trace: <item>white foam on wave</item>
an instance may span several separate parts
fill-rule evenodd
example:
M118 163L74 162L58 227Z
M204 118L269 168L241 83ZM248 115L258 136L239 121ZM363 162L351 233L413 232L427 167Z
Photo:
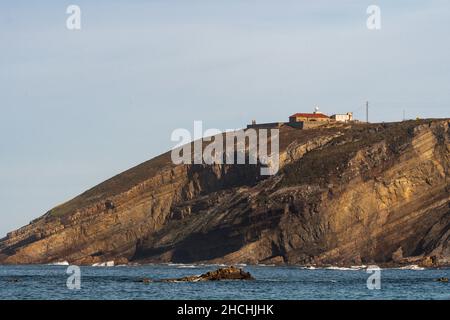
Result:
M357 266L352 266L349 268L355 269L359 269L357 270L361 269L365 269L368 267L365 265L361 265Z
M167 263L166 265L170 267L183 268L196 268L200 266L200 265L191 264L175 263Z
M196 266L201 267L225 267L230 266L226 264L222 264L208 263L201 263L199 264L195 264Z
M108 262L95 263L91 266L96 267L113 267L114 265L114 261L106 261Z
M317 270L315 269L324 270L328 270L347 271L356 271L365 269L368 267L365 265L362 265L358 266L343 267L333 266L323 267L307 266L303 266L299 267L302 269L311 270Z
M141 264L136 262L129 262L129 263L125 265L120 265L123 266L141 266ZM143 264L146 265L151 266L155 264L150 263L148 264Z
M177 266L177 268L196 268L199 266L193 265L181 265Z
M349 267L342 267L332 266L328 266L330 267L326 267L323 269L332 270L347 271L351 271L360 270L358 269L357 269Z
M59 261L61 262L56 262L50 263L47 265L62 266L68 266L70 265L68 261Z
M405 270L425 270L425 268L423 267L421 267L417 265L410 265L406 266L398 268L398 269Z
M341 271L354 271L365 270L371 267L377 267L375 266L371 266L361 265L359 266L342 267L334 266L330 266L322 268L317 268L320 269L332 270ZM421 267L417 265L408 265L406 266L394 268L387 268L387 269L408 270L416 270L420 271L421 270L425 270L426 268ZM313 267L304 267L304 269L316 269Z

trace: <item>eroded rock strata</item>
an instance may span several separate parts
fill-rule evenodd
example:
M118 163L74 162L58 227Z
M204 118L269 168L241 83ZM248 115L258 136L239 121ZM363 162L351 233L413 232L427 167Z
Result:
M347 265L374 263L400 264L415 263L427 266L448 265L450 260L450 188L449 171L450 139L449 120L424 120L397 123L338 125L308 130L300 130L284 126L280 132L281 169L275 176L261 177L258 165L172 165L169 152L116 176L51 210L28 225L10 233L0 241L0 264L48 263L66 260L75 264L89 264L113 260L122 262L184 262L307 264L324 265L328 264Z

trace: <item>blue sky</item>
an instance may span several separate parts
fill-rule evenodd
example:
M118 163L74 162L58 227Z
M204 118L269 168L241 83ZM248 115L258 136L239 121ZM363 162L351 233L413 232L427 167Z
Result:
M401 121L404 108L408 117L450 117L450 4L447 0L413 1L269 1L265 0L189 1L20 1L0 2L0 235L26 224L59 203L66 201L107 178L171 148L170 133L176 128L192 128L194 120L203 120L205 127L223 129L242 127L253 119L259 121L283 121L293 112L310 111L317 105L326 113L354 111L357 118L364 119L364 101L371 101L371 121ZM80 5L82 12L82 29L77 31L66 30L66 7L71 4ZM381 7L382 30L370 32L366 27L366 9L371 3Z

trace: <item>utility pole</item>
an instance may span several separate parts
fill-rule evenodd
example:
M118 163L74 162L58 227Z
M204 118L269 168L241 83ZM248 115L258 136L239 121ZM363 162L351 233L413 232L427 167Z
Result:
M406 121L406 113L404 108L403 111L403 121Z
M366 123L369 123L369 103L370 102L366 101Z

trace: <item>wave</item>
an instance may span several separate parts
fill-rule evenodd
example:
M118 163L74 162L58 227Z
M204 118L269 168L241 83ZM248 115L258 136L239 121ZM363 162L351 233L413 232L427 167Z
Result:
M62 266L68 266L70 265L68 261L62 261L58 262L55 262L47 264L47 265Z
M317 269L324 270L347 271L354 271L365 270L371 267L379 267L375 266L359 265L360 266L341 267L335 266L319 267L309 266L305 266L299 267L302 269L313 270ZM384 268L382 269L403 270L418 270L416 271L426 270L426 268L418 266L419 265L409 265L401 267L396 267Z
M177 268L198 268L198 266L194 265L181 265L177 266Z
M357 270L362 269L367 269L367 266L365 265L361 265L357 266L352 266L349 268L355 269L359 269Z
M425 268L423 267L421 267L417 265L407 265L407 266L396 268L393 269L408 270L425 270Z
M355 265L357 266L344 267L330 266L323 269L326 269L331 270L348 271L355 271L364 270L368 268L368 266L364 265Z
M226 267L229 265L223 264L190 264L174 263L170 263L166 265L179 268L194 268L213 267ZM239 267L244 267L248 265L244 264L234 264L234 266Z
M331 266L323 268L327 270L332 270L347 271L351 271L360 270L358 269L357 269L349 267L340 267L334 266Z
M109 261L107 262L95 263L91 266L96 267L113 267L114 265L114 261Z
M329 270L348 271L356 271L365 269L368 267L365 265L361 265L359 266L342 267L334 266L321 267L311 266L303 266L299 267L302 269L309 270Z
M299 268L309 270L313 270L318 269L316 267L312 266L302 266Z
M148 266L152 266L155 264L151 263L146 264L142 264L135 262L130 262L124 265L119 265L122 266L131 266L129 267L138 266L143 266L141 265Z

